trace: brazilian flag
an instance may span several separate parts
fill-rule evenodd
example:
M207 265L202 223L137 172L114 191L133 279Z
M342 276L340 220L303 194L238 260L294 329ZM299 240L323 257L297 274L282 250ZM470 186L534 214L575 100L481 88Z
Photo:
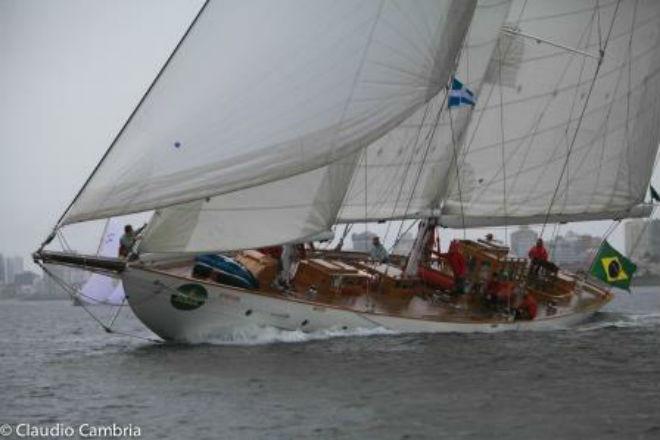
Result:
M611 246L607 241L604 241L601 246L596 256L591 268L591 275L615 287L628 290L634 273L637 269L637 266Z

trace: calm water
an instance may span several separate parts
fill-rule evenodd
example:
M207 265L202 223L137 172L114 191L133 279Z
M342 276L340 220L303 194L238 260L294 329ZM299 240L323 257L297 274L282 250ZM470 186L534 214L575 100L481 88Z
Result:
M61 422L63 426L119 424L139 426L144 439L235 439L343 438L364 439L660 439L660 289L644 288L629 296L621 296L592 322L576 331L487 335L346 335L339 337L280 333L272 329L248 331L229 342L194 346L159 345L127 337L105 335L83 311L64 301L40 302L0 302L0 423L26 423L47 427ZM119 327L148 337L148 332L124 309L118 319ZM95 311L110 320L110 311L96 307Z

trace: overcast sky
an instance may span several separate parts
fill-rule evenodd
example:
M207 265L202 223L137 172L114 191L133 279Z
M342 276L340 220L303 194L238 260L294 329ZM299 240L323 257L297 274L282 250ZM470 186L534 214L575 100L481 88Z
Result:
M202 4L202 0L50 0L0 0L0 195L0 254L29 256L48 233L98 161L144 92Z
M0 152L0 253L27 257L47 234L81 186L131 112L200 7L203 0L50 0L0 0ZM563 230L600 233L610 222L565 226ZM621 227L614 238L622 248Z

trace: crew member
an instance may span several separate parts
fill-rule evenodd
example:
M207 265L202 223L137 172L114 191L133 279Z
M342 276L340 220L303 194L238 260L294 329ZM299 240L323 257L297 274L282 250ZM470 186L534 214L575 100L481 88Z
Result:
M372 247L370 253L371 258L375 261L382 263L387 263L389 260L389 256L387 251L384 247L380 241L378 236L374 236L372 240Z
M537 302L533 295L528 292L524 296L522 301L515 311L515 315L516 319L523 320L533 320L537 315Z
M513 297L513 284L505 280L503 273L495 273L489 282L486 287L486 299L492 306L507 305L511 304Z
M534 246L529 250L528 255L531 261L530 272L536 274L538 274L539 269L544 263L548 261L548 253L544 246L543 241L540 237Z
M124 233L120 239L120 244L118 253L120 257L126 258L132 251L134 246L138 239L140 234L146 226L146 223L136 231L133 230L132 225L128 224L124 226Z
M467 267L465 258L459 250L459 242L455 240L451 242L447 253L439 254L439 257L446 259L452 271L454 278L454 291L458 294L463 294L465 287L465 276L467 272Z

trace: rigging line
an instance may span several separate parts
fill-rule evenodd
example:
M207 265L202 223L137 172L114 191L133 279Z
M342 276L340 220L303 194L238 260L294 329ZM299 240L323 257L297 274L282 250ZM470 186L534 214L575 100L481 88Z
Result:
M585 51L558 43L544 38L520 31L507 28L502 28L502 32L511 35L518 36L536 41L538 43L543 43L555 47L591 58L598 59L599 55L590 53Z
M110 224L110 218L108 218L105 223L101 236L101 239L97 247L96 255L98 256L100 253L105 240L107 231Z
M555 254L557 246L557 239L559 235L559 233L561 222L557 222L554 227L553 232L551 235L551 241L552 243L550 255L552 260L556 259L555 258Z
M408 202L404 211L404 215L408 213L416 190L420 180L423 168L435 136L440 119L448 99L449 93L449 89L448 86L445 90L445 94L439 109L434 123L428 136L427 134L428 141L421 160L420 165L411 190L411 194L408 200ZM400 239L403 225L402 221L397 234L397 240Z
M627 85L628 87L626 99L626 114L625 135L625 139L626 149L625 147L626 161L628 166L628 170L632 170L631 163L630 150L629 129L630 107L630 103L632 84L631 85L632 67L632 45L635 27L634 25L636 20L638 1L635 1L633 9L633 18L632 18L630 35L628 43L628 78ZM632 173L628 172L628 193L631 194L632 182Z
M476 124L472 132L470 139L467 143L464 149L465 153L463 155L463 164L467 159L467 157L477 133L480 125L486 112L486 109L494 91L494 87L491 87L486 98L484 105L483 110L479 112L479 116L477 120ZM521 8L517 18L515 22L512 26L516 27L519 26L527 6L528 0L525 0ZM504 54L505 59L513 45L514 44L509 44L505 49ZM495 44L499 47L500 43L498 35Z
M599 51L602 51L603 49L602 31L601 24L601 17L600 13L601 9L599 0L596 0L596 4L595 9L597 20L597 25L598 39Z
M381 16L384 3L384 1L381 1L375 18L369 33L368 38L362 53L362 58L352 82L351 89L347 100L346 100L338 126L341 127L343 123L359 79L367 57L369 47L370 47L373 40L374 33ZM367 148L364 149L365 179L365 189L364 200L365 204L364 208L365 228L365 234L367 231L367 225L366 221L368 216L368 194L368 187L367 189L368 179L367 169L368 163L368 153ZM336 141L336 136L333 142L333 145Z
M422 157L420 163L406 207L404 211L404 215L408 213L423 171L427 158L435 137L445 105L447 105L451 84L450 85L451 77L445 87L445 93L437 113L436 118L427 136L428 141ZM461 45L461 49L456 55L454 61L454 66L453 71L455 72L458 66L460 58L466 45L467 35L465 35ZM401 234L404 222L402 221L399 227L396 240L398 242L402 236ZM420 132L423 125L422 123L420 126ZM429 109L431 105L427 105L427 109ZM528 2L525 0L525 4ZM446 189L444 191L446 194Z
M613 220L612 222L605 231L601 239L599 245L599 249L603 244L616 229L621 222L621 220ZM594 253L593 259L590 265L589 266L589 273L592 270L597 260L596 259L598 253L597 251L595 255Z
M527 132L528 134L520 138L518 143L511 154L514 155L527 145L517 173L514 174L515 178L513 185L515 185L528 156L535 138L541 133L538 129L544 117L555 98L551 94L540 95L539 98L548 97L543 106L542 110L535 116L534 121ZM553 90L556 90L567 74L569 69L575 58L571 57L566 64L558 80L554 82ZM578 47L590 31L593 25L593 14L584 32L582 32L577 43ZM484 192L489 185L493 183L499 172L499 170L491 179L488 185L481 191ZM487 103L489 102L495 89L494 85L489 92ZM468 152L471 147L476 131L474 132L468 148ZM481 121L483 114L479 116L478 125ZM528 190L531 194L536 185ZM508 52L511 46L507 47ZM494 104L492 108L496 108ZM515 142L515 139L510 140Z
M633 245L631 248L630 255L627 256L632 259L638 248L642 238L645 235L648 228L655 213L656 209L659 205L655 205L652 210L652 212L649 217L649 218L644 221L644 225Z
M80 307L95 321L96 321L99 325L106 333L122 335L155 343L164 343L162 341L155 339L120 331L114 330L107 326L95 315L88 309L84 303L80 303ZM50 277L69 295L71 299L75 301L76 297L71 286L70 286L63 280L47 268L44 264L37 260L37 263L46 274Z
M501 56L498 64L499 78L498 76L499 101L499 111L500 115L499 119L500 127L501 155L503 183L503 203L504 225L505 246L508 242L508 217L507 194L506 158L504 127L504 111L503 100L502 73L502 66L503 60ZM500 50L498 44L498 51Z
M573 16L588 12L593 10L593 6L585 7L584 8L571 10L565 12L546 14L548 15L540 15L535 17L531 17L525 18L522 22L526 23L531 22L546 21L546 20L562 18L569 16ZM615 4L617 0L612 0L612 1L604 5L603 4L603 9L609 7ZM573 4L578 2L573 1Z
M461 222L463 233L463 240L467 239L464 206L463 198L462 193L462 185L459 166L458 163L458 155L454 129L453 119L452 115L453 115L451 108L448 111L449 118L453 152L452 159L454 163L457 185L457 189L459 198L459 202L461 217Z
M67 250L64 242L59 234L59 231L57 231L58 233L54 235L57 237L57 238L61 248L62 248L62 251L66 252Z
M78 297L81 297L89 300L94 303L99 305L112 306L119 307L123 307L128 306L123 304L123 303L119 305L110 303L106 301L101 301L86 294L82 291L79 289L75 289L75 292ZM107 276L109 275L105 275L103 276Z
M65 250L67 251L71 251L73 250L65 236L63 232L61 230L57 232L60 236L60 239L63 243L65 246Z
M419 141L421 134L421 132L424 126L431 106L430 101L426 105L422 120L417 131L411 152L410 157L402 176L402 180L398 190L397 196L394 205L392 209L392 216L393 216L400 201L402 195L406 180L407 175L408 175L413 162L419 148ZM391 224L391 223L388 224L385 235L388 236ZM410 196L413 197L414 195L414 189ZM404 211L404 216L406 213Z
M338 247L339 245L343 246L345 240L353 226L352 222L348 224L346 224L345 228L339 243L338 242Z
M164 72L195 25L208 4L210 0L205 0L204 4L202 5L182 37L177 44L140 100L129 116L120 130L106 151L74 198L60 217L54 227L54 231L58 229L67 213L69 212L100 168L132 120ZM43 242L41 249L46 246Z
M586 143L575 147L573 153L580 152L588 155L596 143L599 143L601 138L605 136L614 134L624 128L624 123L621 123L606 132L603 132ZM533 165L522 171L513 174L513 176L527 175L534 172L539 169L545 170L547 167L565 159L563 156L554 155L546 160L546 162ZM574 173L573 181L580 181L590 177L587 174L599 169L600 163L595 166L590 167L585 170L581 169L585 166L586 160L583 157L577 170L583 171L580 174ZM615 154L611 154L605 158L605 162L620 162L620 152L615 152ZM488 181L489 186L502 181L495 176ZM523 201L528 202L533 198L538 198L538 194L531 194ZM549 193L543 192L539 195L546 195ZM593 165L591 162L587 165Z
M49 276L70 296L72 300L76 301L76 295L72 293L71 288L66 282L56 275L51 271L42 263L38 261L37 263L48 276ZM104 330L109 331L108 327L97 317L90 311L87 308L84 303L80 303L82 309L92 317Z
M585 99L585 103L583 107L570 145L569 146L567 155L563 166L549 206L544 221L541 232L541 236L542 236L558 192L571 156L572 149L575 144L580 127L596 82L601 68L603 64L603 56L613 29L618 10L621 0L618 0L615 10L612 17L612 21L602 50L601 51L601 57L596 68L592 81Z
M368 148L364 148L364 182L365 186L364 199L364 217L365 239L366 237L367 228L368 208Z
M568 121L564 132L564 136L568 146L569 131L573 118L575 109L579 100L578 89L581 87L587 60L583 58L580 67L576 83L573 92L573 97L570 110L568 114ZM594 11L588 25L583 33L581 34L576 46L579 47L582 43L583 40L586 36L585 46L588 46L593 26L594 16L597 16L597 11ZM572 57L566 65L570 65L573 61ZM599 36L599 51L601 47L601 41ZM558 147L559 142L557 144Z
M603 131L602 140L600 144L600 151L597 151L599 159L596 173L596 182L593 188L599 188L605 159L607 139L611 131L609 130L610 120L614 106L618 101L617 97L623 74L623 68L622 68L616 80L616 84L612 93L612 98L604 120L597 132ZM597 137L595 137L593 145L589 147L581 162L577 165L576 172L580 172L583 167L590 156L592 150L595 146ZM588 205L591 206L596 196L595 191L591 196ZM610 196L610 203L612 199Z
M123 297L122 302L117 309L109 325L107 326L110 328L112 328L122 309L126 301L126 297L124 295L124 299Z
M403 236L405 236L414 226L420 222L420 219L415 219L406 229L401 236L396 239L393 245L390 250L390 252L398 245ZM401 222L401 226L403 225L404 221L403 219Z
M621 220L612 220L612 222L609 227L605 232L602 237L602 241L607 240L610 236L617 228L621 222Z
M616 82L610 103L606 104L607 108L605 119L602 123L601 127L597 132L603 131L601 146L602 145L600 157L598 164L598 170L596 174L596 187L598 187L600 181L605 151L605 146L607 141L607 137L610 133L608 127L612 109L614 105L618 100L616 97L619 87L625 62L621 64L621 69L617 77ZM596 145L596 141L602 135L596 134L592 142L587 144L588 146L582 159L574 170L574 174L580 173L582 168L589 157L591 152ZM570 172L568 172L564 191L560 194L565 198L564 207L568 201L570 185ZM570 125L573 112L573 108L577 99L577 93L570 113L569 124L568 122L565 135L568 136L568 129ZM581 83L582 74L584 66L584 61L579 76L578 84ZM591 200L596 196L593 193ZM595 10L594 15L600 11ZM612 41L611 36L608 40ZM614 73L616 70L612 70Z

